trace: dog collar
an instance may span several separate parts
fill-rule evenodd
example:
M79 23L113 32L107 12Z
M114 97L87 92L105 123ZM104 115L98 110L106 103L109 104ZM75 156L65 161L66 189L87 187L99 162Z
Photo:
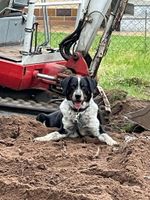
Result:
M86 110L89 106L88 104L88 106L84 108L78 109L71 107L72 110L76 112L82 112Z

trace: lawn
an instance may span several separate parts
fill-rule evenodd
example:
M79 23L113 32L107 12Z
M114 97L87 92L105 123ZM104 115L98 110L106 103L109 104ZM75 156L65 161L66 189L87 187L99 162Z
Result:
M107 90L117 89L126 91L129 95L141 99L146 99L150 100L150 55L150 48L148 49L150 45L150 38L145 39L144 37L140 36L130 36L112 35L111 42L108 51L101 64L98 74L99 85L100 84ZM51 34L52 39L51 40L51 47L58 47L58 45L67 34L65 33L60 33L56 32ZM90 50L90 55L94 55L99 40L99 36L97 36Z
M112 38L111 45L110 43L109 49L101 65L98 76L102 86L106 89L110 90L113 89L117 89L124 90L129 93L128 94L129 96L133 96L142 99L149 99L150 101L150 48L145 48L144 38L140 36L115 36L115 34ZM149 40L149 41L147 39L147 44L149 43L150 39Z

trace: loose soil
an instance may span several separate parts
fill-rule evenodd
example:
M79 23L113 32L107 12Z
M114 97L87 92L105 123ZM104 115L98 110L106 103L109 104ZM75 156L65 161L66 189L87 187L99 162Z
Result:
M0 115L0 200L101 200L150 200L150 132L146 131L139 133L126 133L123 128L127 123L124 119L124 113L146 106L148 102L132 100L126 100L117 102L113 105L113 109L119 105L121 105L117 112L114 112L108 125L109 134L121 144L117 147L111 147L98 141L96 138L89 138L89 137L73 139L66 139L56 142L34 142L33 139L38 136L42 136L52 131L52 129L46 127L32 117L20 115Z

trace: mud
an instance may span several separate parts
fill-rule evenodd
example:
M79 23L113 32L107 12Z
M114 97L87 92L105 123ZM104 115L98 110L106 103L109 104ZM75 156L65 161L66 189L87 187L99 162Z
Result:
M100 142L95 138L88 138L67 139L56 142L33 142L34 137L41 136L47 134L53 130L48 128L36 121L33 117L18 115L5 115L0 116L0 200L5 200L89 200L150 200L150 132L146 131L140 133L126 133L123 128L126 122L123 117L124 113L144 106L149 102L133 101L129 101L117 102L114 106L122 102L122 107L117 113L111 116L111 120L108 126L110 135L120 143L119 147L110 147Z

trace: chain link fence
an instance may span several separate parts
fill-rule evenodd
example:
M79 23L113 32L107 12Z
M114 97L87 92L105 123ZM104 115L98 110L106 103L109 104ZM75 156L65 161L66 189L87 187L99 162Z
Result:
M120 31L119 35L123 37L127 48L131 48L131 47L137 50L141 50L146 52L146 51L150 50L150 0L129 0L123 17L120 24Z
M119 30L114 32L112 38L112 49L115 45L115 49L127 51L130 48L137 50L148 51L150 48L150 0L129 0L124 14L120 24ZM58 45L66 35L73 32L75 25L76 18L77 14L77 11L79 4L69 4L69 5L66 4L68 0L37 0L37 3L49 2L52 4L47 7L48 18L48 22L50 33L50 43L48 43L48 46L58 47ZM35 12L36 18L38 22L39 26L38 28L39 32L38 37L38 43L42 43L45 39L43 34L44 30L44 23L43 19L44 7L37 6ZM59 2L61 2L61 5L55 5ZM73 3L77 0L72 0ZM113 0L114 3L117 0Z
M43 6L36 6L35 12L36 20L38 23L38 43L40 44L44 42L45 38L44 33L46 30L47 28L50 33L50 40L47 46L49 46L53 48L57 48L60 42L68 35L74 31L78 7L79 7L79 3L74 3L80 1L72 0L37 0L37 3L49 3L50 5L45 7ZM46 15L47 13L48 15L48 25L44 24L45 22L44 15L44 11ZM71 1L72 3L72 4L70 3ZM46 8L46 13L45 10Z

